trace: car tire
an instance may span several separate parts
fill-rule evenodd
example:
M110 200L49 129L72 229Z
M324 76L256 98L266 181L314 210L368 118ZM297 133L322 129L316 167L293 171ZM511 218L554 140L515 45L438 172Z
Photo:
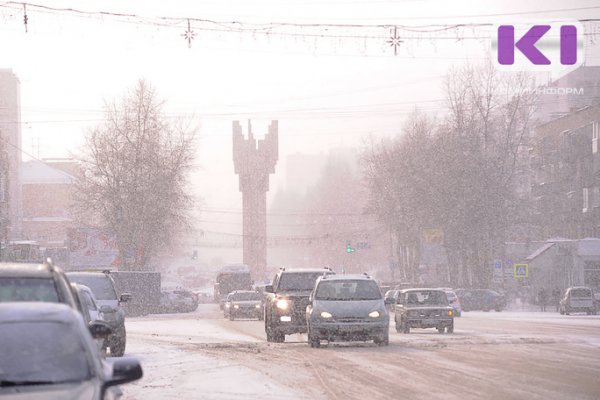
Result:
M264 317L261 313L259 316L258 314L258 320L261 321L265 318Z
M559 311L560 315L564 315L565 313L564 309L563 308L559 308Z
M401 327L402 333L407 334L411 333L410 332L410 327L407 322L403 322L402 324L401 322Z
M230 312L229 316L229 320L231 321L235 321L233 320L235 319L233 313Z
M451 325L446 328L446 332L449 334L455 333L454 332L454 324L452 323Z
M388 346L389 344L389 333L386 332L386 333L379 337L374 338L374 343L378 345L379 346Z
M445 327L438 327L437 329L439 334L443 334L445 331Z
M311 348L319 348L320 346L320 338L309 334L308 337L308 342Z
M113 346L110 346L110 353L111 357L121 357L124 355L126 346L126 339L125 337L121 337L116 339Z

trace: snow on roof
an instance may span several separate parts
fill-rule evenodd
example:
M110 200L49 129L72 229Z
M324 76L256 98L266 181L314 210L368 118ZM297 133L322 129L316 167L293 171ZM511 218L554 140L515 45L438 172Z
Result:
M22 183L25 184L54 183L61 183L68 184L76 182L76 178L69 174L61 170L54 168L43 162L38 160L31 160L22 163Z
M550 248L556 244L553 242L549 243L548 243L539 248L534 252L527 257L526 258L527 261L530 261L541 255L543 253Z
M577 252L579 256L600 256L600 238L586 238L578 241Z

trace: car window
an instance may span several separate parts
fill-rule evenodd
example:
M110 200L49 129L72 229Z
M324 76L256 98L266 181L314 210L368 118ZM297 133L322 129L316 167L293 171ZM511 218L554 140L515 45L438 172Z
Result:
M90 310L94 310L95 311L97 310L97 306L94 300L88 292L84 291L82 292L86 307Z
M357 280L353 281L346 280L342 281L321 281L318 286L315 295L315 300L333 300L337 301L356 300L374 300L381 299L382 296L378 286L374 281L368 280Z
M583 288L576 288L571 290L571 296L574 297L591 297L591 292L589 289Z
M307 273L286 273L282 274L279 280L277 290L301 290L305 291L312 290L318 277L323 276L323 272Z
M34 321L26 321L22 322L0 322L0 381L45 381L57 383L62 382L82 381L90 378L90 366L82 338L74 326L56 322Z
M116 300L117 296L113 286L108 277L102 276L69 275L69 279L74 282L87 286L91 289L95 296L97 300Z
M255 301L263 299L259 293L238 293L234 295L232 300L239 301Z
M0 302L15 301L34 301L59 302L57 290L53 280L49 278L19 278L5 277L0 279Z
M430 291L424 290L422 291L412 291L407 293L407 304L415 306L429 306L448 305L448 301L444 292L440 291Z

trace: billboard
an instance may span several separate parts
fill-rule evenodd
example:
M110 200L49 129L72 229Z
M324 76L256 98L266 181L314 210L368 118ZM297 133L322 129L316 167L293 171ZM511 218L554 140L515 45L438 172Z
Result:
M70 267L116 267L120 264L118 247L114 235L102 230L93 228L78 228L69 230L69 241L70 263Z

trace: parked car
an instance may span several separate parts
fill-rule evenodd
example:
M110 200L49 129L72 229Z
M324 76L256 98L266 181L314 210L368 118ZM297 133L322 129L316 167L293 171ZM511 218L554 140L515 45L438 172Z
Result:
M574 312L585 312L589 315L596 314L595 299L592 289L588 287L580 286L567 288L563 297L560 301L559 307L559 311L561 315L567 314L568 315Z
M263 320L264 316L264 296L260 293L256 291L233 291L227 297L224 306L224 317L233 320L238 317L247 318L256 318L259 320Z
M161 291L160 308L160 312L165 313L176 313L191 312L197 309L199 302L198 295L184 288L174 288Z
M122 392L117 386L142 378L142 369L137 359L129 358L102 360L92 338L106 337L112 330L106 323L95 321L87 328L80 314L65 304L32 302L10 303L0 303L0 385L0 397L31 399L111 399L118 398Z
M126 343L125 313L121 304L131 299L131 295L128 293L117 294L114 281L110 275L109 271L104 272L68 272L67 275L70 281L87 286L91 289L95 296L100 309L103 313L106 322L110 324L113 332L105 341L104 345L105 349L110 349L110 355L119 357L124 355Z
M87 286L75 283L71 283L83 311L82 316L83 314L84 321L88 326L95 321L104 321L104 315L97 304L94 294ZM104 338L100 338L96 340L98 348L103 356L105 355Z
M317 279L314 289L310 296L306 314L308 333L308 341L311 347L319 347L322 339L331 342L339 340L346 341L363 341L372 340L378 345L389 345L389 316L381 290L376 281L368 275L325 275Z
M449 305L453 308L455 318L456 317L460 317L462 312L461 304L458 295L451 289L446 288L442 289L446 294L448 301Z
M487 289L460 289L455 292L459 298L460 303L463 311L473 311L478 310L487 311L494 310L498 312L502 311L506 306L506 298L502 295L495 291Z
M410 333L410 328L436 328L439 333L454 333L454 312L448 301L445 291L440 289L430 288L414 288L412 289L405 289L400 291L396 305L394 307L395 314L394 316L395 328L397 332Z

